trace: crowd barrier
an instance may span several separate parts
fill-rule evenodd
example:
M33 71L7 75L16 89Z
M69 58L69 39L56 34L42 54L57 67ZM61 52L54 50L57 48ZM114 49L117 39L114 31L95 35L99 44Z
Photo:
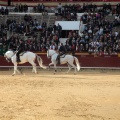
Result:
M77 54L76 56L79 60L80 64L82 68L113 68L120 69L120 55L104 55L100 56L88 55L79 55ZM10 61L9 64L3 56L0 56L0 66L1 68L8 67L13 67L13 65ZM46 55L46 53L41 53L43 54L39 53L41 54L37 54L40 55L43 60L43 64L47 66L48 66L51 61L51 59L48 59ZM26 64L19 65L17 66L22 66L27 67L32 66L28 63L24 63ZM37 65L38 67L38 64ZM62 65L61 66L62 68Z

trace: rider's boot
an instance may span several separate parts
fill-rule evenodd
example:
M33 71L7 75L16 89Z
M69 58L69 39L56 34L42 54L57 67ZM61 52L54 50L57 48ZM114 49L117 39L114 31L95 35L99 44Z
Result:
M17 57L17 62L21 62L19 57Z
M60 55L58 55L57 60L59 66L60 64Z

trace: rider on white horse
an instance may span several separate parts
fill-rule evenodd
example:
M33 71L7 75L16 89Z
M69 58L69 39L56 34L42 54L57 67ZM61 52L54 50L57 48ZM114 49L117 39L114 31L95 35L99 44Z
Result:
M80 66L79 61L77 58L77 57L67 54L65 56L60 58L60 63L63 64L67 64L69 68L70 69L66 72L69 73L69 72L73 66L74 69L76 74L76 67L78 71L80 70ZM56 68L57 62L57 60L56 59L58 55L58 52L54 50L49 49L47 52L47 57L50 58L51 58L51 63L49 65L49 69L51 65L54 65L55 71L56 73L57 71L57 66ZM75 60L76 66L74 63Z
M17 54L16 52L17 60L16 62L19 62L17 63L21 62L20 57L19 53L20 55L20 53L25 51L25 46L22 40L23 39L20 39L20 43L17 49Z
M15 52L12 50L8 50L4 55L4 56L8 62L11 61L14 65L14 71L13 75L15 75L17 71L19 73L21 72L17 69L17 65L20 64L22 64L27 62L31 64L33 67L32 73L33 72L37 73L35 60L36 60L37 57L37 61L40 67L43 67L41 68L46 69L46 65L45 67L43 64L42 58L35 53L28 51L24 53L24 54L20 56L21 62L17 63L19 62L16 62L16 52Z
M58 64L60 64L60 56L64 55L66 52L67 51L64 45L62 44L64 43L60 43L60 47L58 48L59 54L59 55L57 56Z

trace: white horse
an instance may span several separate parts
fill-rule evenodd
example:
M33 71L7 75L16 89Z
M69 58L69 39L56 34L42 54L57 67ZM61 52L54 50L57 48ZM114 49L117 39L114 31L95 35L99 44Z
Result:
M14 65L14 73L11 75L15 75L17 71L19 74L20 72L17 68L17 64L22 64L28 62L33 66L33 68L32 72L33 72L37 73L35 60L37 57L37 59L39 66L43 68L44 69L46 69L46 66L44 66L42 61L41 57L36 54L32 52L26 51L28 52L23 53L23 55L20 55L20 58L21 62L17 63L16 60L17 56L16 58L16 52L15 52L11 50L7 51L4 55L4 56L9 63L10 61L11 60Z
M75 70L74 74L75 72L76 74L76 67L77 67L78 72L80 69L80 65L78 60L75 56L69 55L64 55L60 57L60 63L62 64L66 64L67 62L69 69L67 72L68 74L70 71L72 66ZM49 69L51 65L54 65L55 71L56 72L57 71L56 67L57 61L56 61L58 54L55 50L50 50L50 48L47 52L47 57L50 58L51 56L51 63L49 65ZM74 63L74 59L75 61L76 65L75 67Z

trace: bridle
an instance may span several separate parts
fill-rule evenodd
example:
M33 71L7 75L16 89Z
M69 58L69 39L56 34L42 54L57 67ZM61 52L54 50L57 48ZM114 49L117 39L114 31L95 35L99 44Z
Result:
M9 63L11 60L11 58L8 58L5 54L4 56Z
M14 52L13 50L13 54L9 59L5 54L4 56L8 62L10 62L12 57L16 54L17 51ZM11 49L11 51L12 51L12 50Z

